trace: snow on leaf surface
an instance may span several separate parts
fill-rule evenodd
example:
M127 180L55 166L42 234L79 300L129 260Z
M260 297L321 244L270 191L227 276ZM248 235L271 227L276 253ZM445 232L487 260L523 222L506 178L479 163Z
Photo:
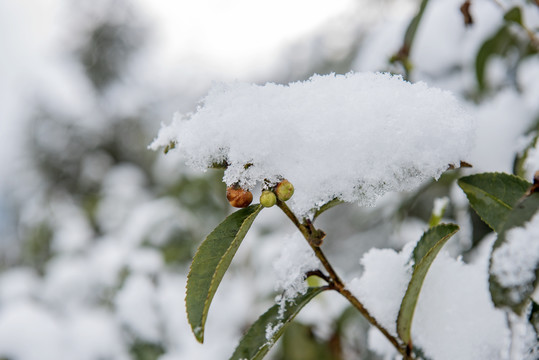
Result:
M501 355L509 342L505 314L493 306L487 284L488 251L480 255L473 263L467 264L452 258L443 249L435 259L424 281L415 311L412 332L413 346L422 349L428 358L438 360L475 360L479 359L500 360L505 358ZM349 288L358 298L375 318L391 333L396 335L396 322L401 301L404 295L411 276L411 264L409 260L415 244L411 241L399 252L389 249L372 249L363 256L361 262L365 270L361 276L350 281ZM373 337L371 348L388 358L394 355L394 349L381 346L379 339Z
M260 85L243 83L219 84L213 87L194 114L178 114L171 125L163 127L150 148L156 149L172 142L177 143L175 150L182 153L190 165L203 170L215 163L228 163L223 180L229 185L238 182L243 186L251 189L265 179L275 183L282 177L292 182L296 191L290 202L293 209L300 215L310 215L314 209L335 198L364 205L372 205L376 199L388 191L410 190L428 178L437 178L451 164L457 164L467 156L473 134L474 122L449 92L429 87L424 83L413 84L405 81L399 76L381 73L351 73L344 75L315 75L306 81L280 85L271 83Z
M497 283L507 291L507 303L515 307L524 302L534 290L534 284L537 280L537 274L539 270L539 214L535 214L530 221L525 223L523 227L516 227L511 229L506 232L504 242L497 248L493 252L490 273L494 276Z

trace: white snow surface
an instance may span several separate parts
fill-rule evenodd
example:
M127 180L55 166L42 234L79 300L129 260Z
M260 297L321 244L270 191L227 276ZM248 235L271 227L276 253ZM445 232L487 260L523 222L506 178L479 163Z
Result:
M229 185L237 183L250 190L266 179L274 183L285 177L295 185L295 194L291 201L292 210L303 216L336 197L348 202L358 202L362 205L373 205L376 199L388 191L402 191L412 189L428 178L437 178L451 164L458 164L468 156L473 136L474 122L451 93L427 86L421 82L414 84L404 81L401 77L383 73L349 73L345 75L314 75L309 80L282 85L270 83L260 85L244 83L216 84L194 114L176 114L173 124L163 127L150 147L156 149L173 141L177 143L176 149L185 156L189 165L204 170L216 162L226 161L228 166L223 179Z
M299 294L305 294L308 287L305 274L309 271L323 268L312 250L298 232L292 236L286 238L281 249L281 255L273 262L273 268L277 278L275 289L282 292L282 300L292 300Z
M495 275L500 284L505 287L517 287L526 285L534 282L536 278L535 271L539 264L539 214L536 214L533 218L522 227L517 227L509 230L506 235L506 240L501 246L494 250L492 257L491 273ZM510 294L518 300L519 295L517 289Z
M420 347L428 357L436 360L453 359L465 360L488 359L504 359L503 353L508 349L509 336L503 311L495 309L490 298L487 279L488 252L483 253L473 264L466 264L450 257L443 249L432 265L425 279L417 304L412 327L412 334L414 345ZM348 287L363 303L372 315L392 334L396 334L396 323L401 301L405 293L411 274L410 256L415 244L409 242L400 253L390 249L373 249L364 255L361 262L365 270L361 277L353 279ZM395 352L394 348L384 345L383 339L374 330L369 333L369 347L391 359Z

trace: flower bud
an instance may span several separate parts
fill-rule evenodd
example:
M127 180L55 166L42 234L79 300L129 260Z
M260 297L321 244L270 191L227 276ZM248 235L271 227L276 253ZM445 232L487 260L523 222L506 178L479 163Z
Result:
M239 208L244 208L250 205L253 199L253 195L250 191L242 189L239 185L235 184L237 185L228 186L226 194L228 200L231 206Z
M277 196L277 198L281 201L286 201L290 199L294 193L294 188L292 184L287 180L282 180L277 186L275 192Z
M265 207L271 207L275 205L276 203L276 196L274 192L267 190L263 190L262 193L260 197L260 204L264 206Z

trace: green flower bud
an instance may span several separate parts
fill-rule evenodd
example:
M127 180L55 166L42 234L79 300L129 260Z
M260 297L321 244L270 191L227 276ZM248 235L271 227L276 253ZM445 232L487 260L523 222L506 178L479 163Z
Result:
M287 180L282 180L277 186L275 192L277 196L277 198L281 201L286 201L290 199L294 193L294 186Z
M272 193L274 192L268 190L264 190L261 195L260 198L260 204L264 206L265 207L271 207L275 205L277 200L276 197L275 193Z

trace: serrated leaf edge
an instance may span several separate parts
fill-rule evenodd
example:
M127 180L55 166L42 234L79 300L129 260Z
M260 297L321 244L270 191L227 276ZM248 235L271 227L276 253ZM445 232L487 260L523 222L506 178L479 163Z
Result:
M478 211L475 206L471 202L467 192L463 188L462 183L464 183L468 186L479 189L481 189L468 183L462 181L462 180L473 176L480 175L495 175L508 176L520 180L527 182L528 181L517 175L500 172L489 172L485 173L480 173L471 175L458 179L457 183L461 188L464 192L468 200L469 204L474 210L475 212L485 224L487 224L490 228L496 232L496 229L488 222L484 218ZM501 204L510 210L514 208L507 204L502 201L497 201ZM489 195L490 198L497 200L497 198ZM481 192L488 195L490 193L483 191ZM504 224L500 224L500 228L501 226ZM531 182L530 185L531 187Z

